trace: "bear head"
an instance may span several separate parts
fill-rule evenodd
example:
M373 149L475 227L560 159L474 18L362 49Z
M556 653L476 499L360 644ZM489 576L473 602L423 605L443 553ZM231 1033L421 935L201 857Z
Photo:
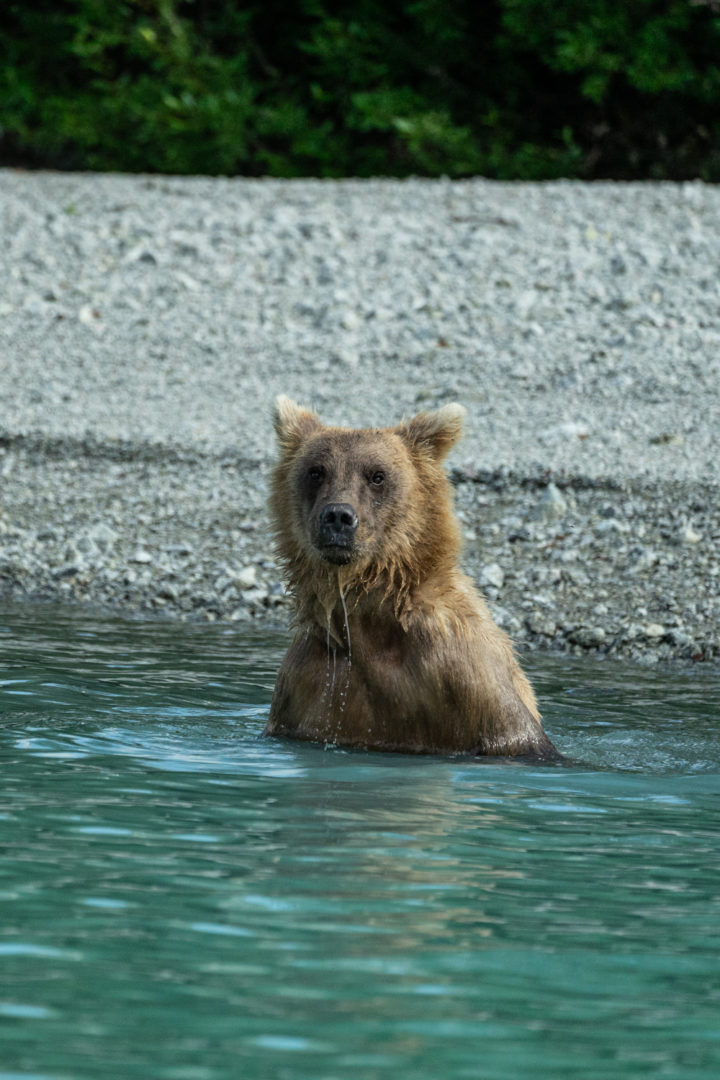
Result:
M384 594L392 590L406 591L411 581L417 584L441 564L456 561L459 543L449 484L441 462L461 435L464 409L455 403L414 417L391 428L348 429L323 425L316 414L281 395L276 401L274 419L280 455L274 472L271 509L279 554L287 569L291 588L298 592L336 577L341 589L353 586L366 592L382 582Z

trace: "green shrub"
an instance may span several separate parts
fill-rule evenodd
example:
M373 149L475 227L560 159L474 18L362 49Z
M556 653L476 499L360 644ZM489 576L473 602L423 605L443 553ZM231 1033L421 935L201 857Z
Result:
M0 40L0 155L3 162L59 167L183 173L301 175L485 175L502 178L598 177L691 177L720 180L720 0L569 0L553 5L544 0L299 0L294 4L222 0L19 0L6 6Z

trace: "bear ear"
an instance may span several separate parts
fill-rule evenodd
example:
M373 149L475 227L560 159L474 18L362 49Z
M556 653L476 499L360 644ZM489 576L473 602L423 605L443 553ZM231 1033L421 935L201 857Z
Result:
M462 435L463 423L466 412L465 407L453 402L433 412L420 413L410 420L402 422L395 431L412 446L425 450L436 460L443 460Z
M273 415L273 421L275 430L280 446L285 450L293 449L308 434L321 426L319 419L313 411L300 406L286 395L281 395L276 398Z

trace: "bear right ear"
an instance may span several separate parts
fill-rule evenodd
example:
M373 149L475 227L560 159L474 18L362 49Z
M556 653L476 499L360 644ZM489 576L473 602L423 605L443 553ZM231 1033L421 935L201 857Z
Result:
M462 406L453 402L433 412L422 412L410 420L402 422L396 429L397 433L413 446L420 448L429 453L432 458L439 461L443 460L462 435L463 421L467 410Z
M294 449L305 436L321 426L319 419L314 412L300 406L284 394L276 398L273 415L274 428L280 445L283 449L288 450Z

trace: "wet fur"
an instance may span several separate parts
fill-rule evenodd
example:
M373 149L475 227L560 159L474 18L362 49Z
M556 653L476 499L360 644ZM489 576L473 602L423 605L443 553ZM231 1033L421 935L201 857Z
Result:
M482 598L458 568L460 541L450 487L441 462L461 434L463 411L458 405L420 415L393 428L352 430L324 426L314 414L282 396L276 404L275 423L280 453L273 477L270 504L278 552L296 608L296 634L278 675L266 733L379 750L555 757L557 753L542 729L533 690L518 664L507 636L495 625ZM317 523L320 507L331 502L350 503L360 518L353 550L345 565L334 565L319 547ZM323 484L314 486L307 476L313 467L324 472ZM380 468L385 479L380 492L371 480Z

